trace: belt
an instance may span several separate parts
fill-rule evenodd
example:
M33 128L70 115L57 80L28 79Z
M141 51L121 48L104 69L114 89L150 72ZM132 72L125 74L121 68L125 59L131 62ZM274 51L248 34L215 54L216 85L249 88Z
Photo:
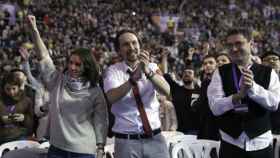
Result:
M126 139L135 139L133 140L146 139L151 138L156 135L160 133L161 131L161 129L159 128L157 129L156 129L152 131L152 135L142 134L128 134L118 133L114 132L114 136L117 138Z

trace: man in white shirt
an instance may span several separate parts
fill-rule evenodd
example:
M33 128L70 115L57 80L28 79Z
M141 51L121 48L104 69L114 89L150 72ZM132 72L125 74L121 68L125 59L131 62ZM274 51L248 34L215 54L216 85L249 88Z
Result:
M167 96L170 94L170 87L159 72L158 66L154 63L150 63L150 57L149 53L143 50L140 51L140 42L135 33L129 30L122 30L117 34L115 44L116 49L121 57L123 58L123 61L115 64L109 67L106 72L104 80L104 89L108 99L112 106L111 110L115 117L115 122L112 129L116 138L115 141L115 158L168 158L169 156L167 145L164 138L160 132L160 126L161 128L159 113L160 115L159 107L160 105L156 96L158 92Z
M270 51L272 52L267 52L262 55L262 64L270 67L275 70L276 74L277 73L279 77L280 75L280 56L276 52ZM274 112L271 113L271 117L272 133L277 135L280 134L280 110L278 107L278 110Z
M217 116L222 140L220 150L220 158L265 158L273 158L272 147L272 137L270 121L270 111L274 111L277 110L280 99L280 85L278 77L275 71L268 67L256 64L252 62L251 49L251 40L249 31L241 28L229 30L226 40L226 46L229 51L229 54L232 60L232 64L226 64L215 71L211 82L208 88L208 96L210 108L215 116Z

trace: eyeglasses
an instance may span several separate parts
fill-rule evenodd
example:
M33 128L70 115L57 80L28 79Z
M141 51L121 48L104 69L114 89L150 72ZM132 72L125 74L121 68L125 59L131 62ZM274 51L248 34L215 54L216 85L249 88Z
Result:
M246 42L247 41L237 41L233 43L226 43L225 46L226 49L230 50L234 47L238 48L238 49L242 47Z

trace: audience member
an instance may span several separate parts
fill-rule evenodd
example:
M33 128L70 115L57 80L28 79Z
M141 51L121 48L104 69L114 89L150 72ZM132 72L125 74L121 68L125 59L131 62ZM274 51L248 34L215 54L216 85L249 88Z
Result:
M157 98L157 92L169 96L170 94L170 88L168 84L164 79L157 65L150 62L150 55L147 51L140 49L140 42L138 37L133 31L127 30L122 30L117 35L115 41L115 47L120 56L123 58L123 61L110 66L105 74L104 85L104 89L107 95L109 101L112 105L111 110L115 117L115 123L112 130L113 130L115 137L115 158L132 157L136 157L141 158L145 157L150 158L168 158L169 155L165 139L161 133L160 113L159 102Z
M50 126L50 143L51 145L48 152L48 158L61 157L93 157L102 158L104 153L104 147L106 140L108 124L107 107L106 102L101 89L98 85L99 72L97 64L89 49L83 48L75 49L71 54L68 60L66 71L62 72L56 69L46 47L41 38L37 27L35 17L30 15L29 14L28 19L32 36L40 60L43 82L50 94L49 116Z
M214 55L206 55L202 61L202 67L201 82L201 86L199 98L197 100L193 105L197 112L199 116L198 139L203 139L218 140L220 139L216 117L215 117L210 109L208 101L207 92L207 90L212 78L212 76L217 67L217 63Z
M242 157L259 158L266 157L273 158L272 145L271 147L273 136L272 138L270 119L270 111L275 111L278 107L280 100L280 85L278 76L275 71L270 68L252 62L251 45L251 35L248 30L244 29L234 28L227 33L226 40L226 45L233 64L226 64L215 71L207 92L209 101L210 108L214 115L218 117L220 132L222 140L220 150L220 157L225 158Z
M24 91L19 88L21 84L17 77L12 73L10 73L5 76L3 80L1 89L2 89L0 101L0 117L1 115L0 121L1 127L0 136L1 134L0 140L0 144L11 141L26 139L34 135L33 134L33 103L31 99L27 97Z

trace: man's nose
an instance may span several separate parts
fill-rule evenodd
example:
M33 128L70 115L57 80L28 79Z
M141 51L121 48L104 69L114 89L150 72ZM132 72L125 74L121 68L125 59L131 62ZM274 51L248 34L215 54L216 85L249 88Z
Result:
M75 64L71 64L70 67L71 70L75 70L76 68Z
M10 96L14 96L15 92L14 91L10 91L9 94Z
M233 45L232 49L235 53L238 49L237 46Z
M134 46L133 43L130 43L129 46L130 50L134 50Z

